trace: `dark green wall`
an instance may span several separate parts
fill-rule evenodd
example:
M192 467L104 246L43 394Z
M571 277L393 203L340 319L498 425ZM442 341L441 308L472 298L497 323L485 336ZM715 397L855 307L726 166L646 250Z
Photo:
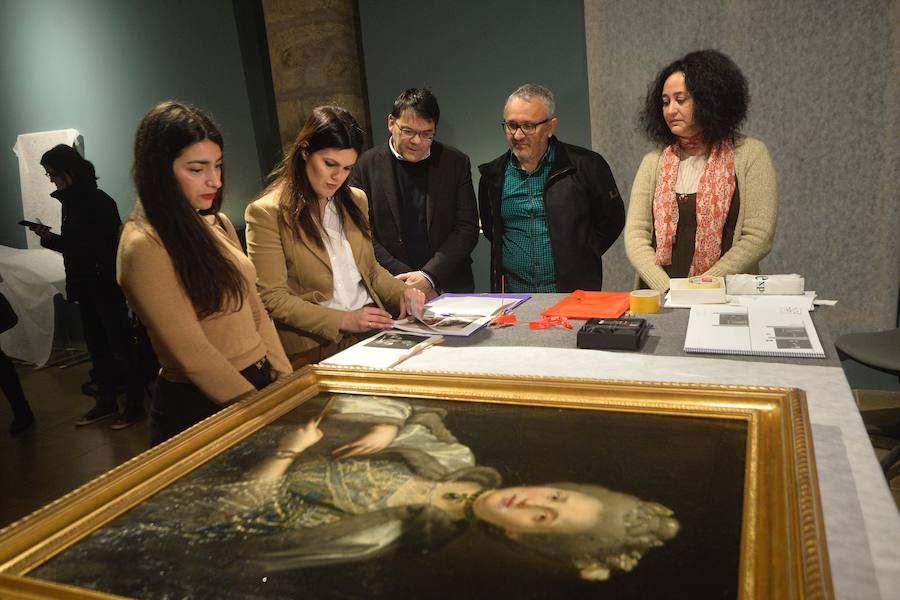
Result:
M86 155L96 165L100 186L116 199L123 219L135 201L130 176L134 132L141 117L155 102L173 97L204 107L213 114L224 134L227 178L225 211L235 220L242 223L244 202L260 190L262 168L256 138L232 4L229 0L155 0L151 2L132 0L0 0L0 190L0 244L25 247L24 229L15 223L22 218L17 158L11 149L18 134L73 127L84 135ZM254 101L253 110L265 110Z
M590 122L585 45L583 5L582 0L565 0L550 3L544 0L484 1L397 0L390 2L359 0L362 40L374 143L383 143L387 138L386 119L395 97L406 88L428 85L437 96L441 109L438 138L470 155L477 190L477 166L506 151L505 139L499 126L506 97L522 83L533 82L548 86L556 94L559 139L590 148ZM487 288L488 255L484 239L474 253L476 284L481 290Z

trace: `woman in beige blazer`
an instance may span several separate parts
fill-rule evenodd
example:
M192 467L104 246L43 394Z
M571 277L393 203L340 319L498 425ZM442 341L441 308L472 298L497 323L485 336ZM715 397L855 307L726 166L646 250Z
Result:
M412 302L424 305L424 294L391 276L375 259L370 230L366 195L360 190L348 186L347 178L362 148L362 132L351 114L340 107L324 106L314 109L299 133L283 164L276 170L273 183L246 210L248 253L258 272L257 286L263 301L275 323L286 351L295 367L324 358L358 340L358 334L393 327L392 312L403 318Z

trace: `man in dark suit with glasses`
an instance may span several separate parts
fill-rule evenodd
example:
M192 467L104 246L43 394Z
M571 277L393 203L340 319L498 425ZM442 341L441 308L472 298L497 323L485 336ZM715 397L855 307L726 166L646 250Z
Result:
M429 89L413 88L403 92L395 101L387 122L390 137L386 143L368 150L361 155L352 173L350 184L366 192L369 202L369 215L376 257L380 264L398 278L423 291L429 300L442 292L473 292L474 282L471 267L471 253L478 240L477 212L469 158L458 150L434 140L441 111L436 99Z

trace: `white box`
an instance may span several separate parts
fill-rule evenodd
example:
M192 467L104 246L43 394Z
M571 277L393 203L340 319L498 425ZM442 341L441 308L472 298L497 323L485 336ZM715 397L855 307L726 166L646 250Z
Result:
M726 303L725 281L722 277L706 276L697 276L688 278L670 278L670 302L675 305L710 304Z

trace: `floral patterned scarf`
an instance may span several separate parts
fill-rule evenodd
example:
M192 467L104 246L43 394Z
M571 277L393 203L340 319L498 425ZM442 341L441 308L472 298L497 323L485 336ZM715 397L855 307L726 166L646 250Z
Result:
M696 196L697 227L695 237L695 248L688 276L700 275L709 270L721 256L722 233L736 186L733 144L726 140L712 148L703 173L699 181ZM679 210L675 192L680 157L673 144L663 150L661 169L656 184L653 206L654 224L656 239L656 265L670 265L679 215Z

